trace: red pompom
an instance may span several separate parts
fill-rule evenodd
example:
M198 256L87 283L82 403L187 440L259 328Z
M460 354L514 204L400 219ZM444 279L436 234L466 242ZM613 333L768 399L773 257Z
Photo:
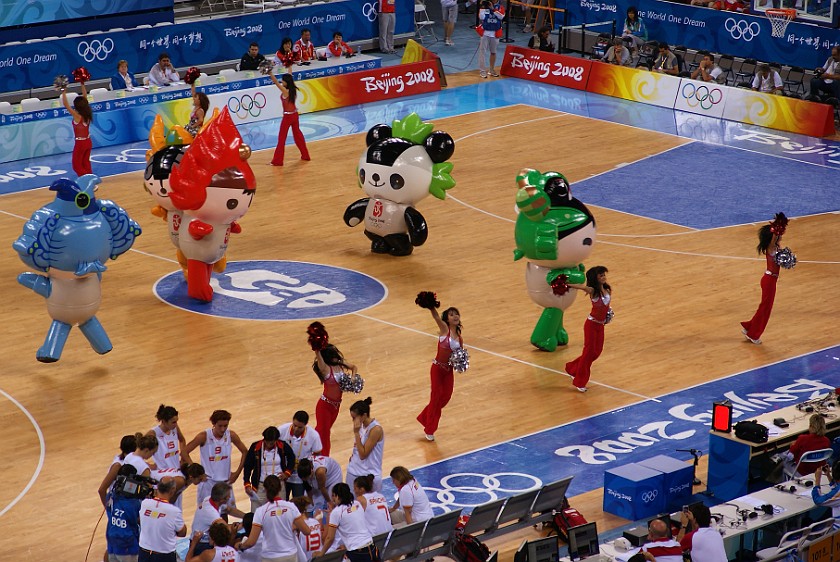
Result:
M200 74L200 69L196 67L190 67L186 72L184 79L185 83L191 85L199 78Z
M439 307L440 303L437 299L435 293L430 291L422 291L416 296L415 303L422 308L427 309L435 309Z
M324 349L329 343L328 334L322 323L316 321L310 324L307 329L308 338L308 342L313 351L319 351Z
M789 220L784 213L776 213L774 220L770 224L770 228L771 232L775 235L781 236L785 233Z
M91 76L88 70L84 67L79 67L72 72L73 79L77 82L83 83L90 80Z
M568 276L563 274L562 274L552 281L550 285L554 294L558 296L562 296L568 292L570 288L568 282Z

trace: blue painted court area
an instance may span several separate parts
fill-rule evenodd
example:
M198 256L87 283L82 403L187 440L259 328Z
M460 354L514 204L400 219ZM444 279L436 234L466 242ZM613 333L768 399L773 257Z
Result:
M697 229L704 229L763 221L781 209L789 216L802 216L840 210L840 175L837 169L796 161L780 161L778 157L741 151L722 146L694 142L577 183L572 188L576 196L587 203Z
M574 476L568 495L573 496L603 487L604 470L665 454L681 460L690 460L692 455L675 451L694 448L708 453L710 412L712 403L728 398L733 404L733 422L794 404L830 392L840 385L840 347L833 347L815 353L731 376L650 400L488 447L412 470L428 492L437 512L463 507L468 511L476 505L524 491L570 476ZM385 493L388 497L396 491L388 481Z

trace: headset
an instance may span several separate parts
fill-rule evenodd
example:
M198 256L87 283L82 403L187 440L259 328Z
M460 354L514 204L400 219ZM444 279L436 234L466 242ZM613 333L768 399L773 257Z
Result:
M754 519L758 517L760 513L767 515L772 515L774 512L774 506L770 504L763 504L755 509L749 510L751 509L738 510L738 513L741 518L741 520L745 522L749 519Z

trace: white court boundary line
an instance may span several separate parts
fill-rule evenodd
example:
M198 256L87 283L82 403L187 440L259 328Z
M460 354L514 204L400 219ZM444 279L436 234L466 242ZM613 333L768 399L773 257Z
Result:
M0 518L18 503L34 484L43 468L46 452L44 435L39 425L31 413L18 401L4 390L0 389L0 393L16 406L29 420L35 430L38 437L40 450L38 463L34 473L25 487L7 506L0 511Z

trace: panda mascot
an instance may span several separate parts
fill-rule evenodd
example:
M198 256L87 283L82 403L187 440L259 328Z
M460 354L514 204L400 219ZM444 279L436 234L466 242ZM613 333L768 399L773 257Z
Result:
M365 234L371 241L372 253L406 256L411 254L414 247L422 245L429 235L425 219L415 207L418 202L430 194L445 200L446 191L456 185L450 173L454 165L448 161L454 153L454 141L450 135L441 131L433 131L432 123L424 123L417 114L413 113L403 119L394 121L391 126L379 124L369 130L366 138L367 149L358 163L358 184L368 196L352 203L344 212L344 222L352 227L364 221Z

